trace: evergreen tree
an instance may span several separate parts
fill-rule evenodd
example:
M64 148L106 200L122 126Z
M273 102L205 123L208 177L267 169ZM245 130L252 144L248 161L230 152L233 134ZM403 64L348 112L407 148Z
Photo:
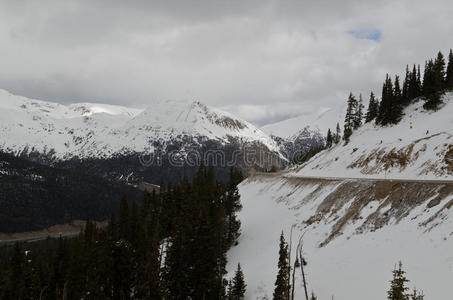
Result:
M356 99L353 95L354 94L350 93L348 99L347 103L347 107L344 124L343 139L347 142L345 143L349 142L349 138L352 133L353 128L355 127L356 121L357 120L356 113L358 105L358 103Z
M386 78L384 84L383 84L381 101L379 107L378 115L376 121L379 124L383 126L390 124L392 122L392 118L393 100L394 99L393 94L393 84L389 75L387 73Z
M128 202L125 196L124 195L121 199L120 205L119 218L119 230L120 238L122 238L126 240L128 240L130 236L130 230L129 209Z
M240 265L239 263L234 277L232 281L232 287L231 289L232 299L238 300L243 299L245 294L246 288L246 286L243 273L241 269Z
M405 271L402 270L402 264L400 261L399 264L398 269L393 270L393 278L391 282L391 286L389 291L387 292L388 298L390 300L409 300L409 295L406 293L408 289L405 284L409 281L405 276Z
M11 291L12 299L21 299L23 295L24 285L24 255L20 246L18 242L16 242L14 248L14 252L12 258L11 287Z
M394 87L392 101L392 106L390 118L390 122L393 124L397 124L401 119L403 112L403 100L399 82L399 76L395 76Z
M445 84L445 88L449 89L449 90L453 89L453 52L451 48L450 51L448 59L448 63L446 73Z
M288 250L288 246L284 238L283 232L282 231L280 238L279 254L278 267L278 272L277 277L275 283L275 287L273 295L273 300L287 300L289 297L289 279L290 273L289 273Z
M440 102L440 96L442 84L440 82L441 74L442 58L438 57L436 65L431 59L425 65L424 77L423 82L423 95L428 99L424 105L424 109L436 110Z
M373 92L370 93L370 98L368 107L366 115L365 122L369 122L373 120L377 117L379 106L378 100L375 97Z
M441 92L444 89L445 85L445 60L443 54L439 51L437 56L434 62L434 88L437 92Z
M225 212L227 219L227 242L229 246L233 245L236 241L240 234L240 222L235 215L242 209L242 205L240 201L240 195L237 186L243 179L242 173L234 168L231 168L229 181L227 185L226 197L225 202Z
M359 98L359 99L356 105L356 109L354 114L353 127L355 129L357 129L362 125L363 113L364 108L362 95L360 93Z
M410 300L424 300L424 296L423 292L421 293L420 293L414 288L413 292L410 296Z
M337 145L341 139L341 131L339 123L337 121L336 129L335 138L334 140Z
M411 77L412 75L409 70L409 66L407 64L406 66L406 70L405 77L403 82L402 93L402 100L404 104L407 104L409 101L410 100L409 95L409 89Z
M329 148L331 147L333 142L333 138L330 128L329 128L327 132L326 141L326 147Z

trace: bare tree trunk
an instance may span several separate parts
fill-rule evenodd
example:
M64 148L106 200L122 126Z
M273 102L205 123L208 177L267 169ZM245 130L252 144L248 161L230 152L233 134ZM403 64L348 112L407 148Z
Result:
M287 285L288 287L286 299L289 300L290 300L291 279L291 259L292 241L292 235L295 224L294 224L291 226L290 233L289 249L288 254L288 280ZM292 289L292 293L293 295L294 288ZM293 280L293 285L294 283L294 278ZM293 298L293 297L291 298L292 300ZM297 256L297 253L296 254Z
M296 253L296 262L295 260L294 265L292 273L292 278L291 295L291 300L294 300L295 290L295 273L297 266L296 268L297 255L299 246L297 246Z
M303 280L304 290L306 298L306 300L309 300L307 288L307 286L304 269L303 267L304 263L304 260L302 255L303 249L303 240L302 242L303 236L304 235L303 233L299 240L298 247L298 253L300 262L300 266Z
M62 300L66 300L68 299L67 294L67 289L68 281L66 281L64 285L63 292L63 296Z
M40 292L39 300L42 300L42 296L44 292L47 288L47 286L45 286Z

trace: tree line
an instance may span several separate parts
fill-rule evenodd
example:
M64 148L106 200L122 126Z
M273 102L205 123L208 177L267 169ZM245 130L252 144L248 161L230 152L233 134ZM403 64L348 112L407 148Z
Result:
M353 131L360 127L364 121L364 123L375 121L377 125L384 126L398 124L402 117L404 108L411 104L416 99L422 97L425 102L423 107L428 110L437 110L442 102L441 95L447 91L453 90L453 52L450 48L447 64L443 54L439 51L435 59L430 59L425 62L423 77L421 74L420 65L406 66L405 77L401 84L400 77L396 75L393 80L389 74L387 74L383 84L380 101L372 91L370 94L368 107L365 113L364 109L362 95L360 94L358 98L350 92L347 102L347 108L344 123L342 138L347 144ZM335 134L329 128L326 139L327 148L341 141L341 134L338 122Z
M17 244L0 252L0 299L187 299L240 299L245 292L245 283L240 266L230 283L226 278L226 251L236 243L240 233L240 223L236 214L242 208L237 186L243 179L241 172L231 168L229 180L226 184L216 180L213 169L201 166L192 182L185 178L175 185L162 186L160 192L144 193L141 206L122 197L118 214L111 216L106 227L100 228L88 219L83 230L76 238L61 238L56 241L46 241L29 244Z

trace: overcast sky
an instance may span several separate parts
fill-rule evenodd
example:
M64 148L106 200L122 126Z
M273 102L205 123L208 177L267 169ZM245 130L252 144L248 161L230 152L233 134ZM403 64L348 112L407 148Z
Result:
M64 103L77 102L98 102L137 107L152 106L153 101L168 99L195 99L210 105L224 109L260 125L342 104L350 91L367 94L374 89L379 95L382 82L387 72L392 74L403 71L406 64L422 63L441 49L445 54L453 45L453 0L413 1L340 0L256 1L211 0L189 1L30 1L0 0L0 87L19 95Z

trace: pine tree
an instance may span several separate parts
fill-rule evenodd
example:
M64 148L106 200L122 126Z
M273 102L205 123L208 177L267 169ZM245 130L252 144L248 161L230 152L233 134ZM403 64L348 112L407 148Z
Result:
M403 103L402 95L399 82L399 76L395 76L394 86L393 90L392 105L390 120L391 124L397 124L401 119L403 112Z
M230 174L229 181L227 185L226 195L225 202L225 212L227 220L227 242L229 246L230 246L236 243L236 241L240 234L240 220L238 220L236 214L242 209L242 205L240 201L240 195L237 186L243 179L242 173L234 168L230 168Z
M119 230L120 238L124 239L129 240L130 236L130 222L129 217L130 219L129 213L129 209L128 202L125 196L124 195L121 199L120 205L119 218Z
M326 147L329 148L332 146L333 142L333 138L330 128L329 128L327 132L326 141Z
M440 96L443 88L444 82L444 72L445 62L443 58L443 55L439 52L438 56L435 61L429 60L425 65L424 77L423 84L423 93L427 100L424 105L425 109L433 110L437 109L441 101Z
M363 110L364 108L362 94L360 94L359 97L359 99L356 105L356 109L354 114L353 127L354 129L358 129L362 124L363 114Z
M14 252L12 258L11 287L11 291L12 299L21 299L23 294L24 286L24 255L18 242L16 242L14 248Z
M341 139L341 131L339 123L337 121L336 129L335 138L334 140L337 145Z
M239 263L234 277L232 281L232 289L231 293L233 298L232 299L238 300L243 299L245 294L246 288L245 279L244 281L244 276Z
M277 277L275 283L275 287L273 295L273 300L287 300L289 296L288 291L289 293L289 278L290 274L289 273L288 250L288 246L284 238L283 232L282 231L280 238L279 254L278 267L278 272Z
M377 117L379 106L378 100L375 97L373 92L370 93L370 98L368 107L365 120L367 123L373 120Z
M386 78L384 84L383 84L381 101L379 107L378 115L376 121L379 124L383 126L390 124L392 122L392 118L393 100L394 99L393 94L393 84L389 75L387 73Z
M405 104L409 102L409 87L411 76L411 74L409 70L409 66L407 64L406 66L406 70L405 77L403 82L402 93L402 99Z
M448 59L448 63L446 72L445 87L445 88L450 90L453 89L453 52L451 48L450 51Z
M444 88L445 82L445 60L443 54L439 51L437 56L434 62L434 79L435 89L437 92L441 92Z
M356 99L352 93L350 93L348 99L347 103L347 107L344 124L344 130L343 139L347 142L345 143L349 142L349 137L351 136L353 128L355 127L356 121L357 120L356 113L358 105L358 103Z
M424 300L424 296L423 292L421 293L418 292L417 289L414 288L413 292L410 296L410 300Z
M391 282L391 286L389 291L387 292L388 298L390 300L409 300L409 295L406 293L408 289L408 287L406 287L406 283L409 281L405 276L405 271L402 270L402 264L400 261L398 269L394 269L393 272L393 278Z

